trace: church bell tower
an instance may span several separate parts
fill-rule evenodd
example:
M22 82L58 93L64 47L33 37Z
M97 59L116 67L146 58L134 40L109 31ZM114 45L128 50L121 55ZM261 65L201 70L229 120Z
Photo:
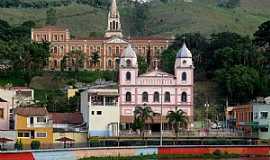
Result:
M112 0L111 6L110 10L108 14L108 20L107 29L105 33L105 37L111 37L116 36L122 38L123 36L121 27L120 16L117 6L117 4L116 0Z

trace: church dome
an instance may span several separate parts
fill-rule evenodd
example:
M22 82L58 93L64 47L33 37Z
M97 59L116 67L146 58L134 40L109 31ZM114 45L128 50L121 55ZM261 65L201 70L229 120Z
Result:
M192 58L192 56L191 52L187 47L185 41L182 47L178 52L176 58Z
M137 58L135 51L133 49L130 44L129 44L126 49L123 50L121 57L126 58Z

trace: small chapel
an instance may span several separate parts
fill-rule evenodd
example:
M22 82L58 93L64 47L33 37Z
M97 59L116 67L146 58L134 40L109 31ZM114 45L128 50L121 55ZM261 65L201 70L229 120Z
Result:
M130 129L134 119L133 112L136 106L142 106L146 105L151 107L152 110L156 113L162 114L162 118L164 121L163 128L169 130L169 126L166 120L166 116L168 112L177 108L183 110L189 117L191 121L193 118L193 92L194 80L193 76L194 72L194 68L192 58L192 54L184 42L182 47L176 55L174 70L174 74L170 74L162 71L156 66L152 71L139 75L138 72L138 68L137 55L131 44L128 45L126 49L122 52L120 60L119 73L119 93L120 119L121 127L126 129ZM160 131L160 117L154 117L154 121L149 123L152 131Z

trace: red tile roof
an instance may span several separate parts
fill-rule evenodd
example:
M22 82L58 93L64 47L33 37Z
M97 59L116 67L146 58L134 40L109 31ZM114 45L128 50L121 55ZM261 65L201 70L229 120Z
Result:
M66 31L67 29L63 27L57 26L42 26L44 27L37 28L33 28L34 30L39 31Z
M50 113L50 117L53 121L53 123L58 124L78 124L78 125L83 123L83 118L81 113L79 112L76 112L72 113Z
M16 112L15 113L22 116L44 116L48 115L48 112L46 108L44 107L32 106L29 106L25 107L20 107L16 108Z

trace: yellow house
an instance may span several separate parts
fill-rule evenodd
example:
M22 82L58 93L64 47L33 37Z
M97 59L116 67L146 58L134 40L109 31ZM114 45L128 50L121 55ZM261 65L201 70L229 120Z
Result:
M78 89L71 87L67 90L67 96L69 100L70 98L75 96L78 91Z
M45 107L30 106L26 107L20 107L16 108L15 121L15 128L17 132L17 139L22 141L23 147L27 149L30 148L30 145L33 140L38 140L41 144L41 148L51 148L53 144L53 130L52 123L49 119L49 114L46 108Z

